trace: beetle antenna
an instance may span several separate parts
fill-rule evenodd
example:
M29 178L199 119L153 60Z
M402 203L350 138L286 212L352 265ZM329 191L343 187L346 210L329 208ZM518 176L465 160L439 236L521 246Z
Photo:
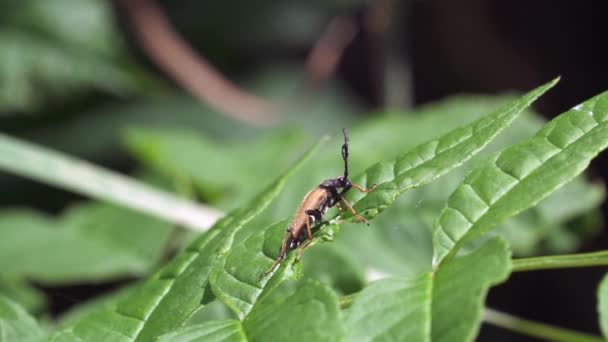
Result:
M342 146L342 155L344 162L344 178L347 179L348 177L348 158L349 154L348 145L348 132L347 128L344 128L343 131L344 139L344 143Z

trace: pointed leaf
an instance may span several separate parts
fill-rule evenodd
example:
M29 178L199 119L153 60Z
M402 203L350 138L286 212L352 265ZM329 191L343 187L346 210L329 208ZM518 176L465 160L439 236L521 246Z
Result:
M591 159L608 146L608 91L591 99L573 108L550 122L533 137L493 155L471 172L449 198L447 206L437 220L433 238L434 248L433 263L435 267L447 257L451 256L466 242L492 229L507 218L516 214L534 205L580 173L587 167Z
M15 341L22 341L26 342L43 341L44 333L35 320L20 306L16 303L0 295L0 341L4 342Z
M455 258L441 265L434 274L430 272L415 277L386 279L373 283L362 291L355 299L346 319L346 329L348 333L348 340L357 341L385 340L406 341L472 341L480 326L482 310L485 297L490 287L505 280L509 276L510 264L510 255L506 242L501 238L493 238L470 254Z
M120 301L112 308L95 312L55 336L57 341L76 339L94 339L98 341L148 341L181 327L201 304L206 292L209 274L219 255L227 252L232 245L236 233L247 223L263 211L282 189L287 179L318 147L320 143L312 148L300 159L298 163L245 206L236 210L221 220L208 232L195 241L171 262L146 281L128 297Z
M254 341L332 341L341 340L344 335L344 328L340 315L337 298L334 292L324 285L312 280L306 280L295 287L296 283L284 283L257 304L242 323L236 320L212 321L183 328L161 337L160 341L232 341L237 342Z
M400 156L394 161L377 163L365 171L355 182L366 187L377 184L377 189L365 195L354 191L349 192L352 202L357 202L354 207L361 213L365 213L368 218L374 217L388 207L395 199L399 195L405 191L425 184L442 175L465 162L485 147L525 109L541 95L557 83L558 78L548 83L531 91L520 98L507 104L496 111L463 127L457 128L438 138L422 144Z

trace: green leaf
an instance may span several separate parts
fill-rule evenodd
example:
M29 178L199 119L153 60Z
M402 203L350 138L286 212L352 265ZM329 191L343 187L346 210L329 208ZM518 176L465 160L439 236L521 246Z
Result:
M283 169L291 163L303 142L302 134L291 130L287 130L266 136L252 142L222 143L207 138L199 132L183 129L172 130L166 129L132 129L128 131L126 142L129 149L145 163L174 179L187 180L195 184L207 199L227 209L235 206L235 199L246 198L259 189L259 180L267 177L269 169Z
M22 341L26 342L31 341L42 341L44 337L44 333L35 320L21 307L16 303L0 295L0 341Z
M170 231L170 224L129 210L98 203L92 203L71 208L61 218L53 219L31 210L5 210L0 213L0 228L2 235L0 242L0 267L6 276L31 279L43 284L57 284L91 282L129 276L141 276L150 271L157 263Z
M239 342L239 341L246 342L247 340L242 329L241 322L236 320L227 320L223 321L211 321L201 324L190 326L162 336L157 341L164 342L202 342L206 341Z
M4 47L0 53L0 111L26 111L39 108L50 95L65 95L80 91L84 88L96 88L115 93L124 93L133 92L138 85L133 69L134 65L126 62L125 50L114 27L111 8L107 3L97 0L85 0L74 3L68 0L46 1L35 0L20 2L16 5L4 5L0 19L5 25L0 32L0 45ZM86 30L78 30L73 27L86 27Z
M431 181L463 163L477 153L492 141L494 137L510 124L519 114L541 95L557 83L556 79L532 91L492 113L466 126L455 129L439 138L427 142L420 145L400 156L391 162L380 162L367 169L363 174L355 179L356 183L369 187L373 184L378 184L377 189L365 195L351 190L348 197L355 203L355 208L360 213L365 213L368 218L374 217L388 207L403 192L423 185Z
M235 312L239 318L243 319L256 304L259 299L286 280L299 277L301 272L300 265L296 260L296 252L291 252L271 277L261 277L262 273L266 272L277 257L289 221L284 220L273 224L252 234L237 244L227 253L219 258L211 274L210 283L215 296L223 302ZM323 227L321 231L315 234L312 244L329 239L338 229L338 225L328 225Z
M346 319L346 329L348 333L348 340L357 341L386 340L409 341L472 341L479 330L483 305L489 287L507 279L510 268L510 254L506 242L501 238L495 238L488 241L478 249L469 254L452 259L444 263L434 272L429 272L418 276L403 278L389 278L372 283L356 296Z
M22 279L13 279L4 277L0 277L0 295L18 303L31 314L39 314L47 305L47 300L45 294L40 290L31 285L26 281Z
M331 289L324 285L312 280L302 281L296 291L292 291L289 281L274 290L268 296L264 296L243 321L243 327L249 340L254 341L336 341L342 340L345 333L336 295Z
M315 151L319 144L317 144L293 167L269 186L248 204L234 211L221 220L208 232L204 234L178 255L171 262L142 284L134 293L118 303L114 309L99 310L86 317L71 327L55 335L56 340L93 338L99 341L148 341L181 327L203 303L204 296L210 295L207 291L209 274L219 256L224 254L231 249L236 234L248 222L264 210L283 188L288 177Z
M608 145L608 93L603 93L573 108L550 122L533 137L493 155L471 172L449 198L448 204L437 221L437 227L434 232L434 256L433 263L435 267L445 259L451 257L466 242L490 230L505 219L534 205L584 170L592 159Z
M377 281L371 284L358 294L346 318L347 340L352 341L392 340L397 341L430 341L431 321L431 302L433 279L429 272L417 277L405 278L389 278Z
M597 308L599 315L599 322L602 333L604 337L608 338L608 273L603 279L600 284L598 290L598 304Z
M334 292L324 285L312 280L305 280L296 287L295 283L284 283L259 302L242 322L235 320L211 321L201 324L186 327L161 337L159 341L285 341L334 341L342 339L344 335L344 328L338 306L338 301Z

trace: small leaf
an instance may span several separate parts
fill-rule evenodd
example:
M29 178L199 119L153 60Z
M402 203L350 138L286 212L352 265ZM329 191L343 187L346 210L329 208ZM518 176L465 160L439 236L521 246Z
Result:
M209 275L219 256L226 253L232 245L235 235L247 223L263 211L282 189L290 175L319 147L320 143L312 148L291 168L262 192L247 205L234 211L221 220L208 232L203 235L175 257L173 261L164 267L137 288L134 292L111 309L104 309L94 312L55 336L56 340L71 339L87 339L121 341L148 341L181 327L202 304L203 297L206 293Z
M355 299L346 319L346 329L348 333L348 340L357 341L385 340L408 341L472 341L479 329L483 305L488 290L491 286L504 281L508 277L510 268L510 255L506 242L501 238L495 238L488 241L478 249L469 254L458 257L444 263L434 273L430 272L414 277L385 279L374 283L364 289Z
M0 341L22 341L26 342L43 341L44 337L44 333L35 320L21 307L16 303L0 295Z
M2 235L0 242L0 267L5 275L13 277L24 277L45 284L61 284L77 282L93 282L104 279L147 274L158 261L163 246L169 234L170 224L130 210L98 203L74 206L58 219L51 218L30 210L5 210L0 212L0 228Z
M487 232L506 219L534 205L580 173L587 167L591 159L608 146L608 93L603 93L577 106L551 121L533 137L493 155L471 172L449 198L447 206L437 220L433 238L434 246L433 263L435 267L445 259L451 257L463 243Z
M162 336L157 340L160 342L202 342L207 341L230 342L247 342L247 339L244 334L240 321L234 320L226 320L224 321L211 321L201 324L190 326Z
M360 213L365 213L368 218L374 217L388 207L403 192L423 185L442 175L465 162L486 146L526 108L541 95L557 83L558 78L548 83L531 91L520 98L507 104L491 114L480 119L466 126L455 129L437 139L431 140L416 147L390 162L380 162L367 169L363 174L355 179L355 183L369 187L373 184L378 184L377 189L365 195L352 190L349 194L352 202L356 202L355 207Z

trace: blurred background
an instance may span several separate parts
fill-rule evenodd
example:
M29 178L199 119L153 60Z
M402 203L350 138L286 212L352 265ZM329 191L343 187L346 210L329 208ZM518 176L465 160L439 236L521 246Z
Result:
M353 170L363 171L366 166L489 112L513 96L561 76L561 82L532 106L539 115L529 113L493 145L494 150L533 134L542 124L542 117L549 119L608 88L608 77L602 20L608 5L600 1L398 1L394 0L276 1L252 2L235 1L79 0L1 0L0 5L0 129L4 133L92 162L224 210L232 209L283 171L303 150L322 135L337 135L342 127L351 127ZM166 248L175 237L166 223L107 205L85 201L85 197L6 173L0 173L0 234L9 234L0 245L0 268L9 270L0 275L0 292L16 298L35 314L51 321L76 306L144 276L175 251ZM413 272L424 268L428 252L430 222L466 169L432 189L410 195L378 221L378 230L386 229L372 246L362 246L373 233L344 228L335 246L311 254L309 263L323 269L316 257L351 263L356 270L333 285L344 294L358 290L372 269L384 274ZM595 159L585 179L580 178L532 212L525 212L503 228L517 256L607 250L608 238L604 225L608 207L602 196L608 170L608 156L604 154ZM522 317L599 335L596 310L596 287L607 269L599 268L518 273L489 293L488 306ZM274 209L277 216L290 214L305 190L340 172L339 143L334 140L300 181L285 197L292 196ZM479 340L529 340L524 337L484 325ZM135 256L102 244L86 244L109 236L139 250ZM66 255L53 262L49 256L66 245ZM78 266L70 263L78 253L87 254ZM366 250L361 256L349 255L354 247ZM386 238L406 243L387 247ZM411 230L396 232L395 221ZM178 241L188 241L188 234L180 234ZM411 233L419 225L425 234Z

